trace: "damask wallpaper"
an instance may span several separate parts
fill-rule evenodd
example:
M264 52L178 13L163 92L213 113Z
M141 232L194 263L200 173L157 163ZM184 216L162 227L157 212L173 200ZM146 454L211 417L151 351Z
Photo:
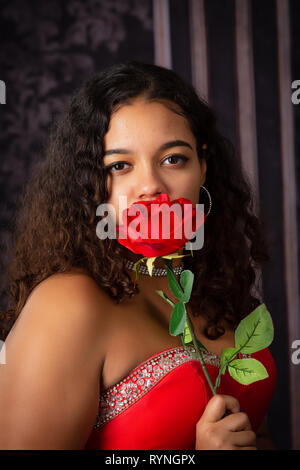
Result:
M114 63L129 60L140 60L153 63L154 58L153 39L152 0L90 0L86 2L78 0L68 0L63 2L59 0L42 1L38 0L3 0L1 4L0 35L0 79L6 83L6 104L0 107L0 147L1 151L0 168L0 245L1 255L0 286L4 286L6 279L5 271L9 258L8 244L11 236L10 225L13 219L19 196L46 144L51 125L59 115L74 90L90 75ZM5 304L5 299L2 295L2 308Z
M255 137L257 149L260 206L271 250L271 261L262 274L265 300L272 314L276 336L271 348L278 369L278 383L268 414L268 421L274 443L278 449L291 448L292 432L291 419L300 413L290 401L290 345L288 333L289 323L284 242L288 237L283 225L283 197L290 188L284 187L282 179L283 160L280 140L283 127L280 118L278 63L278 24L277 8L279 2L288 4L290 9L291 68L292 80L300 80L300 33L299 22L300 0L198 0L24 0L0 0L0 79L6 83L6 104L0 106L0 309L5 307L7 301L4 290L7 280L7 267L10 258L9 251L14 219L22 191L43 154L52 124L57 120L72 94L91 74L117 62L132 60L156 63L157 44L160 52L170 51L171 68L189 82L193 80L195 70L193 61L199 52L198 42L191 40L197 26L192 17L193 8L203 6L207 52L208 91L209 101L218 116L221 129L233 142L239 156L240 132L238 110L236 47L236 13L238 1L249 7L254 84L255 124ZM296 131L300 121L300 104L293 106L295 149L295 170L297 174L297 198L298 232L300 221L300 133ZM167 12L170 36L165 33L165 18L157 18L156 11ZM299 234L298 236L298 257L300 261ZM157 24L164 27L160 30Z

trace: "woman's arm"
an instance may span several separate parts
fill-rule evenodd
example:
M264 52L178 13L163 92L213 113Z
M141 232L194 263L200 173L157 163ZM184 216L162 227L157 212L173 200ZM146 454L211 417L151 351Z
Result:
M0 365L0 449L83 449L96 419L99 403L100 373L105 353L106 323L105 301L95 286L94 281L87 276L53 275L36 287L29 297L17 321L6 339L6 364Z

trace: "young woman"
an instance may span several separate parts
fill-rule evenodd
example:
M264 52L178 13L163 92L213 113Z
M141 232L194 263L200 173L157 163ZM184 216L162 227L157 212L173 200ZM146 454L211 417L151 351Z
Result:
M27 188L16 221L14 258L10 268L10 306L3 316L6 338L6 364L0 370L0 448L8 449L255 449L257 431L267 411L275 387L276 369L269 349L252 354L264 364L269 374L268 378L247 386L239 385L226 373L222 378L219 394L213 398L200 365L182 345L180 338L169 334L170 307L154 290L161 290L174 300L161 259L155 265L155 275L142 272L136 285L132 263L141 258L114 239L97 237L97 207L104 202L112 204L116 211L117 223L122 224L119 216L120 196L127 197L127 208L135 201L154 200L160 194L168 194L171 200L183 197L206 206L205 245L190 256L172 261L178 276L184 266L195 274L192 296L187 306L198 338L208 351L204 358L211 376L216 379L222 349L234 346L234 331L240 320L262 303L256 291L255 268L268 259L260 222L253 212L252 193L230 143L218 131L214 114L189 85L172 71L158 66L136 62L115 65L92 77L75 93L64 116L52 134L45 158Z

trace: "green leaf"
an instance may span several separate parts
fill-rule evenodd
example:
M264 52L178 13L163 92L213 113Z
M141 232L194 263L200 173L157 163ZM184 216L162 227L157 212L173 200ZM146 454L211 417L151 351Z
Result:
M153 266L154 262L157 257L151 257L147 258L146 264L150 275L151 276L152 276Z
M136 276L136 280L140 279L139 278L138 263L138 262L134 264L134 268Z
M189 254L181 255L180 256L177 252L167 255L161 256L161 258L168 259L180 258L184 257L189 256Z
M253 353L268 347L272 343L274 336L274 331L272 319L264 304L262 304L241 321L235 331L235 346L240 352L250 354L248 353Z
M221 363L220 365L221 373L224 375L226 371L228 364L227 364L229 360L230 363L232 359L232 362L238 351L238 349L236 348L229 348L225 349L222 349L221 354ZM232 358L231 360L229 359Z
M187 320L185 323L184 333L183 331L183 336L184 344L188 344L192 342L192 338L188 325Z
M136 274L136 280L138 280L139 276L138 265L146 259L148 257L144 257L140 258L134 265L134 269Z
M185 349L189 349L185 346L187 346L187 343L185 343L184 338L184 333L183 333L181 334L180 335L180 336L182 344L185 348Z
M231 362L228 367L228 370L231 377L241 384L248 385L254 382L267 378L268 374L265 368L261 362L253 358L249 358L245 359L238 359Z
M169 331L172 336L177 336L183 333L185 327L186 319L186 311L185 306L182 302L178 302L173 309L172 315L171 315L169 327Z
M186 249L192 250L191 251L191 256L193 256L193 254L192 243L190 242L185 242L189 244L189 248Z
M183 270L181 274L180 279L180 283L184 291L184 293L181 299L182 301L186 303L189 301L192 290L194 278L194 274L189 270Z
M167 273L169 285L171 289L172 292L177 299L181 300L183 296L183 293L180 287L172 270L172 262L169 260L165 260L165 262Z
M166 294L162 293L164 292L160 290L155 290L155 292L159 295L165 300L173 307L176 305L168 298Z

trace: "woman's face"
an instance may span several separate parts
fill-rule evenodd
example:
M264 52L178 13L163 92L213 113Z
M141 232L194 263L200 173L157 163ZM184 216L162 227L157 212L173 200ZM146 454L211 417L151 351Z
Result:
M127 104L122 105L111 117L109 128L103 140L104 150L104 166L110 168L107 174L108 202L114 206L116 213L116 223L121 224L122 220L119 216L119 210L120 196L127 196L127 207L139 200L153 200L161 193L167 193L171 201L182 197L191 200L194 205L199 201L200 186L205 183L206 165L205 159L199 162L196 150L196 140L185 118L173 112L160 102L150 102L140 97ZM179 141L164 147L163 145L175 141Z

